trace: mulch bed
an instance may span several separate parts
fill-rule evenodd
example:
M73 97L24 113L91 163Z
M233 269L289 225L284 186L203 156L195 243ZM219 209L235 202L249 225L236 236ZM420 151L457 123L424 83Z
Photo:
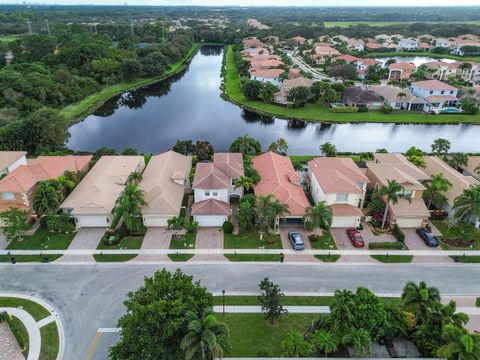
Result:
M448 245L456 247L464 247L466 248L472 245L474 245L474 241L468 241L461 239L445 239L442 241Z

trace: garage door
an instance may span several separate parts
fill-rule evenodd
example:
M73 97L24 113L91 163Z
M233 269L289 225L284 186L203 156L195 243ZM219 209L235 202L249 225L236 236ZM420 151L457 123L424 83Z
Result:
M78 227L107 227L110 225L109 222L109 218L103 215L104 216L80 216L76 217L76 222Z
M360 223L360 217L343 217L335 216L333 218L331 227L334 228L340 228L357 227Z
M161 216L144 216L144 226L149 227L164 227L168 226L168 221L171 217Z
M227 219L227 217L223 216L195 216L195 220L199 223L199 226L204 227L221 227L223 224Z
M397 224L401 229L402 227L407 228L418 228L422 226L422 222L423 222L421 218L400 218L402 219L397 218L396 221Z

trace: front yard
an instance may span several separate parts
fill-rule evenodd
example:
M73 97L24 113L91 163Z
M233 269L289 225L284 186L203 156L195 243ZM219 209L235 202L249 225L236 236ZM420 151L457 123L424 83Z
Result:
M97 250L117 250L136 249L140 249L143 241L143 236L127 236L120 239L119 243L114 245L107 245L104 241L104 239L102 239L97 247ZM95 254L94 257L97 262L123 262L131 260L137 256L136 254Z
M40 226L37 230L33 235L26 235L23 240L19 241L12 241L5 250L63 250L67 249L75 236L75 233L63 234L49 232L45 227Z
M312 250L338 250L335 242L330 231L323 231L323 235L316 237L309 237L308 240L311 246ZM323 262L335 262L340 259L340 255L315 255L315 258ZM312 240L316 238L319 240L314 241Z
M227 249L282 249L282 244L281 240L280 235L263 234L263 240L260 240L260 235L254 231L250 232L245 232L237 235L226 233L224 235L224 248Z
M463 235L456 233L455 229L449 228L447 220L432 220L432 224L443 234L440 238L440 244L443 250L480 250L480 230L477 229L477 237L472 245L462 244L461 239Z
M179 239L174 235L172 235L170 244L169 249L195 249L196 237L196 232L192 233L188 233L183 237ZM193 257L193 254L169 254L168 256L172 261L179 262L184 262L188 260Z

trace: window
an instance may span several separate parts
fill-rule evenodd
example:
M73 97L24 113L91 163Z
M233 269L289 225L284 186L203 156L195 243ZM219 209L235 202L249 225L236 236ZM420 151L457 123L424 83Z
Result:
M14 193L10 192L6 192L2 193L2 196L3 200L9 201L14 200L15 200L15 196Z
M433 94L433 91L429 91L429 94Z
M235 183L237 179L233 179L232 177L231 182L231 186L235 186Z
M442 95L446 92L442 90L441 93Z
M348 201L348 194L346 193L338 193L336 197L336 201L340 202L341 201L346 202L344 201Z
M218 197L218 192L217 191L213 191L212 193L212 197Z
M405 198L412 198L413 196L413 190L403 190L398 193L399 196Z
M450 94L453 94L455 92L452 90L451 89Z
M207 197L211 196L210 195L210 191L208 190L207 190L204 192L204 196Z

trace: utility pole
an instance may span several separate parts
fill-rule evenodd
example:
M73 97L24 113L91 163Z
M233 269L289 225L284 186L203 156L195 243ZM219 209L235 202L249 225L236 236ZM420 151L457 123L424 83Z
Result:
M45 20L46 25L49 37L51 35L49 25L49 21L47 20Z
M26 22L28 26L29 31L29 35L32 35L32 31L31 22L32 21L28 20Z

